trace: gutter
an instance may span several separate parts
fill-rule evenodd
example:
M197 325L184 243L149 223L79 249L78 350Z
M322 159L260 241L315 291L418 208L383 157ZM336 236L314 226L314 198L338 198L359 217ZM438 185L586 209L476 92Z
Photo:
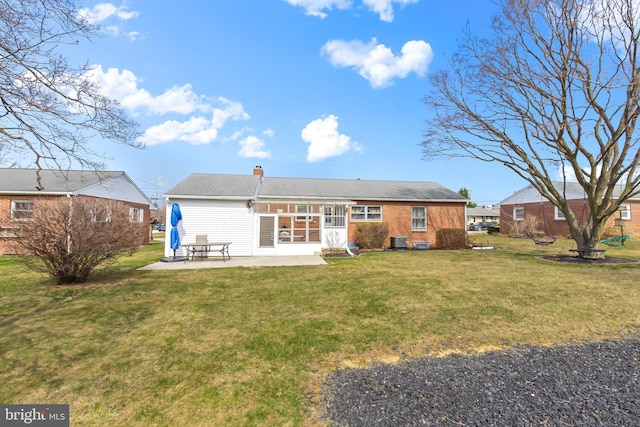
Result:
M238 201L247 201L247 196L229 196L225 197L217 196L208 196L186 195L169 195L165 194L164 196L166 200L173 199L184 199L207 200L215 200Z

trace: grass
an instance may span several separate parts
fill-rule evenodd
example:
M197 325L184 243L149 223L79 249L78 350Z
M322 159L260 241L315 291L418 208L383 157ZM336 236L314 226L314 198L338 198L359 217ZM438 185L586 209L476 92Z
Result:
M470 352L528 344L547 344L609 338L637 332L640 326L640 264L583 266L555 264L538 259L535 255L567 253L572 244L564 239L544 248L527 240L482 235L474 241L498 248L494 251L437 251L368 253L357 258L331 258L326 266L245 268L171 271L138 271L134 269L162 257L162 245L155 243L110 267L96 271L86 286L53 287L46 277L29 271L16 259L0 256L0 383L1 403L70 403L73 426L224 425L233 426L324 425L315 405L323 375L335 369L409 357L446 354L453 351ZM606 255L640 260L640 242L631 239L623 248L611 248Z

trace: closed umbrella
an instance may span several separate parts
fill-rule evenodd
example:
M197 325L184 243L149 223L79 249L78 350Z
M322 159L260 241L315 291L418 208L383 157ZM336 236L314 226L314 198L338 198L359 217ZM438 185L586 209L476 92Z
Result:
M172 207L171 216L171 227L172 225L170 236L170 246L174 252L174 259L176 250L180 248L180 239L179 232L177 228L178 222L182 219L182 215L178 203L173 203Z
M166 262L186 261L187 257L184 256L180 257L176 257L176 250L180 248L180 237L179 232L177 227L180 220L182 220L182 215L180 210L180 206L176 203L173 203L171 213L171 217L170 221L171 225L170 238L170 248L173 249L173 257L167 257L161 258L161 261Z

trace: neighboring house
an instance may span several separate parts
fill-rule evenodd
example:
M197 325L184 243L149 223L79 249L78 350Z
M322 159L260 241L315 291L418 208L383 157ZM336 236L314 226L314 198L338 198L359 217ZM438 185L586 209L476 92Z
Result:
M68 171L48 170L39 171L42 189L38 189L36 169L0 169L0 254L12 253L11 240L16 237L15 220L22 221L27 221L33 216L35 201L45 198L70 197L94 197L121 201L129 206L132 221L140 222L142 227L149 230L150 212L150 201L132 180L122 171L88 171L72 170ZM145 244L149 244L149 232L145 234Z
M500 215L498 211L484 207L477 207L473 208L467 208L467 224L470 225L477 222L494 222L498 223Z
M521 234L524 224L533 221L537 223L538 231L557 236L570 236L568 225L561 211L542 196L533 186L529 185L500 202L500 218L501 230L502 234L516 235ZM640 232L640 198L636 197L627 201L621 205L620 213L611 217L604 233L615 235L620 233L619 227L615 226L615 219L623 219L625 233ZM571 208L576 216L581 226L585 225L588 220L590 211L587 199L583 189L578 183L572 182L565 183L555 181L554 185L560 192L564 192Z
M207 235L209 240L233 242L230 248L231 256L310 255L319 253L326 248L344 248L353 238L356 225L364 223L388 223L390 233L385 245L390 246L391 237L405 237L409 248L416 242L429 242L436 245L436 231L441 228L465 229L465 198L437 183L352 180L280 178L264 177L262 167L256 167L251 175L192 174L165 194L167 205L167 237L171 230L170 216L172 203L177 202L181 208L182 218L178 225L181 242L185 244L195 242L195 235ZM166 239L165 256L171 256L170 239ZM185 250L181 246L175 255L185 256Z

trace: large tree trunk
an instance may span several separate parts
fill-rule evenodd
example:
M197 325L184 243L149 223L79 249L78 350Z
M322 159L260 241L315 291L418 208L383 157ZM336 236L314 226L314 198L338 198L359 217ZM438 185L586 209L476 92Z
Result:
M567 218L567 220L572 237L576 243L576 248L574 249L578 254L579 257L587 259L604 259L605 257L604 251L600 242L603 228L604 220L595 220L591 215L586 225L581 229L575 218Z

